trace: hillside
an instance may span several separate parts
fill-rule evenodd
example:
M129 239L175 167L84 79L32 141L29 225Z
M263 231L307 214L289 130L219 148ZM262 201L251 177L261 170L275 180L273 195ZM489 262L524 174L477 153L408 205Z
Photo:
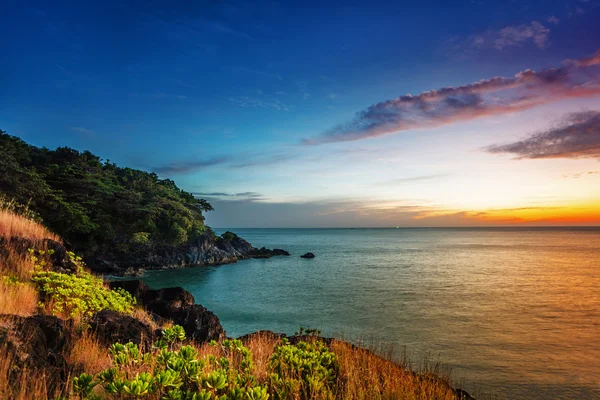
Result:
M97 271L121 274L125 272L134 273L142 268L156 268L224 264L251 257L268 257L287 253L283 251L273 252L267 249L255 249L247 242L231 233L220 239L204 223L203 212L213 210L208 202L178 188L172 180L159 178L156 174L129 168L122 168L87 151L81 152L65 147L51 150L30 145L18 138L0 130L0 194L6 201L27 206L50 230L59 234L69 249L81 254L90 267Z

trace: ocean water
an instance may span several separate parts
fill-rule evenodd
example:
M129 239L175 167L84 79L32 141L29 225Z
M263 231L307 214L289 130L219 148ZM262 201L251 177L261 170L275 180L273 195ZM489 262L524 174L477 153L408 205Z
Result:
M600 399L600 229L548 229L500 228L496 229L239 229L233 230L257 247L282 248L291 252L292 256L258 260L249 260L223 266L149 272L144 279L152 287L182 286L194 294L196 301L217 314L230 337L264 329L291 334L301 326L318 328L325 334L402 349L417 363L425 358L441 362L466 389L476 393L490 392L499 399ZM308 251L315 253L316 259L303 259L298 256Z

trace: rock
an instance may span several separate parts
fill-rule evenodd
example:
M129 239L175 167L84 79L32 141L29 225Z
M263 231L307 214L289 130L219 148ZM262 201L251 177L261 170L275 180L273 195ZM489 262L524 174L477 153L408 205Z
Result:
M154 342L159 336L159 332L155 332L150 326L133 317L110 310L104 310L93 315L90 320L89 323L91 329L102 344L109 346L115 343L124 343L132 342L139 345L142 350L149 350Z
M315 258L315 254L310 252L308 252L300 256L302 258Z
M464 390L460 389L453 389L454 392L456 396L457 400L475 400L469 393Z
M275 249L271 250L264 247L261 248L252 250L248 255L252 258L270 258L274 256L288 256L291 254L290 253L284 250L280 249Z
M210 232L195 239L182 246L160 245L146 245L124 251L118 251L118 245L98 252L91 256L86 257L85 260L89 267L95 271L107 274L135 276L145 269L156 269L177 268L187 266L196 266L217 265L231 263L250 258L268 258L280 255L290 255L287 251L281 249L271 250L264 248L258 249L242 238L231 232L227 232L219 237Z
M139 304L143 305L146 310L159 317L170 320L175 324L180 325L185 329L187 337L200 341L218 340L225 337L225 332L222 327L218 318L215 314L200 305L195 304L195 300L192 294L180 287L165 288L156 290L150 289L143 281L137 280L129 281L113 281L109 283L111 288L122 288L130 293L135 297Z
M54 316L40 315L25 317L10 315L0 315L0 349L9 353L6 359L12 358L12 373L9 377L10 385L19 385L22 373L28 372L43 380L49 397L54 399L57 395L66 394L67 387L66 383L69 375L69 368L64 355L69 353L72 340L71 330L72 322L64 321Z
M193 305L171 310L163 316L172 320L175 324L180 325L185 329L187 337L202 342L204 341L219 340L225 337L225 333L217 316L212 312L200 305Z

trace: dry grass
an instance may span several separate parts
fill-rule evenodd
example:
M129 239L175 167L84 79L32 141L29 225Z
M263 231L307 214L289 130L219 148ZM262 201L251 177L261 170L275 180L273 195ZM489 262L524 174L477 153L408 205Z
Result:
M70 366L77 371L84 371L91 374L96 374L110 367L111 365L108 348L100 344L98 340L89 332L85 332L75 340L70 352L66 358Z
M134 308L132 316L138 320L150 326L151 330L164 329L166 324L160 325L150 316L149 312L138 306ZM110 289L108 285L105 286Z
M17 277L21 281L27 281L31 276L34 264L27 252L23 242L15 241L11 241L11 238L25 239L31 242L26 245L33 247L37 250L43 251L47 250L47 245L44 239L51 239L55 241L61 242L61 239L39 223L25 217L0 208L0 243L4 242L0 248L0 275Z
M0 278L0 314L10 314L22 316L28 316L32 315L36 312L39 295L37 291L33 285L29 283L10 283L7 281Z
M247 340L246 345L253 355L254 367L253 374L259 380L267 379L269 361L274 351L275 346L280 343L280 339L272 335L260 333L259 334L253 335Z
M393 399L452 400L456 398L452 389L446 381L432 374L416 374L400 365L380 357L369 350L358 348L342 341L334 340L331 345L331 351L337 355L340 368L340 377L338 383L338 397L344 399L368 400L383 399Z
M35 221L9 211L0 209L0 237L9 238L15 236L35 241L41 241L45 239L51 239L59 242L61 241L59 236L49 231L46 227Z

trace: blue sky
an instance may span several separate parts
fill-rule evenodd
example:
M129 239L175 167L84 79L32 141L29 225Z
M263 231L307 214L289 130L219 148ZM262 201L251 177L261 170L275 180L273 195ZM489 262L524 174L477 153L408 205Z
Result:
M180 187L209 199L217 209L206 217L214 227L289 226L408 226L553 223L564 214L568 223L599 224L600 218L588 205L600 201L599 138L595 130L573 149L542 156L521 153L532 142L519 143L539 131L558 136L557 127L568 124L596 129L594 112L600 110L598 66L593 57L600 48L600 4L597 0L497 1L463 1L324 2L234 1L14 2L3 7L0 28L3 54L0 102L0 128L39 146L87 149L118 164L153 171L175 180ZM473 83L503 76L502 87L479 89ZM533 82L514 75L529 68L537 72ZM421 96L425 91L462 87L461 91ZM560 74L566 83L558 88L549 81ZM434 108L421 112L424 99ZM526 214L509 210L534 209Z

